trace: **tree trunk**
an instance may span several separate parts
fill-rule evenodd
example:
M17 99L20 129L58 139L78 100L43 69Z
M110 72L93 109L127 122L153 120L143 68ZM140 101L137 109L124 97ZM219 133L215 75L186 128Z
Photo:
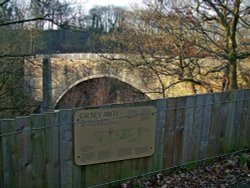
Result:
M233 90L238 89L237 76L237 57L234 55L232 55L229 59L229 65L228 69L229 67L228 76L228 86L227 90Z

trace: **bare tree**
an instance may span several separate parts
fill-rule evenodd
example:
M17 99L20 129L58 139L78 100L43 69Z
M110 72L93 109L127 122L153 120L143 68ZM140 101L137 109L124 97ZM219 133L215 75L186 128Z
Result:
M247 5L242 1L171 1L173 0L160 1L144 0L145 6L129 12L120 28L118 28L114 34L103 39L108 45L110 52L121 53L126 53L127 58L122 59L135 67L146 69L152 71L161 86L157 91L161 93L163 97L166 97L166 91L172 87L181 83L190 83L194 93L204 89L208 92L218 91L222 89L222 75L224 71L227 76L228 85L227 89L234 89L238 87L237 80L237 62L242 59L247 58L249 54L249 35L243 35L242 31L249 33L247 9ZM108 58L111 60L119 60L115 58ZM168 82L169 78L173 81Z
M104 36L103 40L107 45L106 49L110 49L110 52L119 53L124 53L123 58L107 57L110 60L115 60L124 61L131 65L133 68L137 68L151 73L156 82L158 82L159 87L155 88L148 88L151 93L159 93L164 98L168 96L168 90L181 84L188 84L192 86L193 93L195 93L199 90L204 90L211 93L213 90L211 80L206 79L207 69L200 60L206 56L206 54L202 53L193 46L193 41L189 39L187 34L184 28L182 28L182 20L176 15L172 13L170 8L164 8L159 4L147 4L146 8L142 9L138 9L128 12L124 21L115 31L112 35Z
M188 6L175 9L178 13L184 20L185 25L188 30L192 31L192 37L200 36L200 40L193 44L201 50L208 53L209 56L219 59L224 62L226 69L225 73L228 78L228 90L234 89L238 89L238 81L237 76L238 70L238 65L239 61L243 59L248 58L250 54L249 37L249 27L250 29L249 20L249 10L250 2L246 0L215 0L194 0L193 3ZM245 36L244 34L244 30L248 32Z

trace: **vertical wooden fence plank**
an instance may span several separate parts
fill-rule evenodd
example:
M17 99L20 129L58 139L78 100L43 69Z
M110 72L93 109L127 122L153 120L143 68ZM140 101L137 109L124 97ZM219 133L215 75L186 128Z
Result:
M242 129L244 129L244 114L245 116L244 109L244 105L243 107L244 99L244 90L237 90L237 92L235 94L234 111L233 131L232 137L235 138L232 146L234 150L239 150L240 148L240 143L241 137L244 137L244 132L243 134Z
M9 187L14 188L19 186L18 175L18 174L17 153L15 139L15 120L3 120L2 129L2 134L11 134L2 137L2 143L3 161L3 181L4 187L8 188Z
M46 149L47 157L47 172L48 188L52 188L59 187L60 183L59 182L60 179L59 174L59 133L58 116L58 113L54 113L50 112L52 113L47 113L45 114L46 130L46 141L47 151Z
M190 148L192 146L193 140L195 140L196 139L192 137L193 128L192 130L194 118L194 107L195 97L191 96L192 97L187 97L186 106L185 117L184 134L182 157L182 163L186 163L192 160L192 154Z
M211 124L212 105L213 96L210 94L206 94L208 95L203 95L205 101L204 102L204 117L201 130L201 137L200 141L201 141L200 149L199 158L202 159L206 158L208 155L208 150L209 136L209 132Z
M155 170L155 164L156 164L155 160L157 160L157 159L154 154L148 157L144 157L141 159L140 160L137 167L139 168L137 169L141 169L141 173L140 171L139 174L146 174ZM157 105L157 101L155 100L147 100L149 101L139 102L137 106L151 106L156 107ZM157 129L155 132L155 144L157 141ZM156 116L156 120L157 119L157 107L154 112L154 115ZM162 152L164 152L164 141L162 144ZM166 106L165 109L163 113L166 113ZM163 154L162 155L162 160L161 158L163 164ZM154 122L156 126L157 122L156 121ZM165 132L165 126L164 128L164 132ZM165 118L164 121L165 123ZM165 139L164 137L163 140ZM166 133L162 133L164 134ZM163 168L162 166L161 168Z
M185 119L186 97L179 97L177 100L177 106L176 123L176 127L175 131L176 131L175 135L174 148L174 165L178 165L181 164L182 158L182 150L183 146L184 132Z
M201 95L196 95L195 98L195 102L194 117L193 130L192 134L194 139L193 142L192 146L190 149L192 148L192 160L196 160L199 159L199 155L201 142L201 133L203 121L204 113L204 97Z
M242 110L240 126L240 132L239 145L239 149L245 149L249 147L248 140L249 135L248 134L248 128L250 124L250 123L247 122L248 115L248 111L250 107L249 105L248 107L248 101L250 100L250 96L247 96L247 94L250 90L243 90L242 106Z
M83 187L82 183L83 185L82 178L82 167L77 165L76 164L74 160L74 136L73 132L74 132L73 130L76 122L75 121L73 116L74 116L73 109L72 111L71 119L72 133L72 156L73 172L73 188L81 188Z
M110 182L120 180L121 176L121 161L116 161L109 163L109 179L105 181L108 182L106 181ZM118 185L119 183L117 184L109 185L109 187L113 187Z
M150 173L150 172L154 171L154 167L156 163L155 160L157 160L157 158L155 154L155 151L152 156L147 157L145 162L148 164L146 164L147 168L145 169L146 171L146 173ZM156 126L155 137L155 144L156 146L157 138L157 103L156 105L157 101L155 100L147 100L149 101L145 101L145 106L152 106L156 107L155 112L156 119L155 122ZM164 150L165 136L161 139L163 139L161 145L162 143L162 154L161 158L162 156L161 162L162 164L160 165L163 165L163 159L164 153L163 155ZM165 135L165 129L166 125L164 125L163 129L161 130L164 130L164 133L161 134ZM166 101L163 103L165 103L165 107L164 112L166 114ZM164 123L165 124L166 122L166 115L163 115L165 116ZM160 167L163 168L163 166ZM146 137L145 139L147 139Z
M221 145L222 141L220 138L220 131L223 127L221 122L220 121L220 113L221 99L221 95L220 93L217 93L213 94L213 101L211 119L211 124L209 132L209 138L208 155L211 156L219 155L222 144Z
M165 136L166 118L167 100L165 99L161 99L156 101L156 112L157 110L156 119L156 132L155 139L156 137L155 144L155 151L153 157L153 171L162 169L163 167L164 146L165 140Z
M72 111L70 110L60 110L59 113L59 138L60 168L60 187L63 188L72 188L73 186L73 159L73 149L72 130Z
M74 109L72 110L71 111L71 119L69 119L69 125L67 125L71 127L71 145L72 149L71 153L72 169L72 187L75 188L79 188L84 187L84 181L83 183L84 177L83 175L82 177L82 166L77 166L74 160L74 127L76 123L74 117L74 112L80 109ZM58 127L60 130L61 125L62 124L58 123Z
M88 187L97 185L98 183L99 185L98 179L100 179L99 176L100 171L99 170L99 165L101 164L94 164L90 165L80 167L84 170L82 170L82 175L81 177L84 181L84 187Z
M238 144L237 148L242 149L248 148L247 145L248 145L247 138L250 135L247 135L247 128L250 124L249 123L247 127L247 112L248 108L247 91L250 91L250 90L238 90L241 92L236 96L238 97L236 98L240 98L236 100L240 100L236 103L236 116L235 114L236 119L236 123L237 125L239 120L240 120L238 128L239 130L238 135L239 133L239 139L237 140ZM238 112L237 108L241 108L241 113ZM240 118L238 117L239 115L240 117ZM250 101L250 96L249 99Z
M109 167L109 163L100 163L99 165L98 163L97 170L97 175L98 175L96 179L96 181L94 185L96 185L109 182L109 175L110 171ZM106 186L102 187L104 188L108 187Z
M46 168L47 164L46 157L47 152L46 154L45 125L45 116L43 115L32 115L31 118L31 126L32 130L31 133L32 161L32 183L33 187L39 187L37 188L47 187L47 181Z
M30 122L30 117L19 117L21 118L16 118L16 131L22 131L16 135L17 153L18 157L18 161L19 175L18 174L19 180L19 186L22 188L28 188L32 187L32 173L31 144L31 130L30 132L31 127Z
M228 92L228 97L225 102L227 107L226 109L227 111L227 118L226 118L224 123L226 124L225 131L225 139L224 144L225 150L226 152L230 152L235 150L235 146L236 138L234 137L235 133L235 113L236 102L234 102L238 99L236 99L237 93L238 91L236 90L234 91Z
M1 120L0 121L0 182L3 182L0 184L0 188L2 188L4 185L3 172L4 174L3 169L3 150L2 146L3 134L2 130L3 122L5 121Z
M143 159L138 158L136 159L131 159L131 168L132 166L131 171L131 175L133 176L137 176L144 172L144 171L143 167L142 169L140 169L142 162L143 164ZM126 107L133 107L140 106L140 103L132 103L131 105L131 103ZM138 114L141 112L137 112ZM145 167L146 169L146 166Z
M144 172L139 170L140 166L141 160L140 158L135 158L137 159L131 159L131 167L132 165L131 173L132 171L131 175L133 176L137 176L141 173ZM141 105L137 105L140 103L135 102L134 104L133 102L133 107L139 106ZM141 112L136 112L136 114L138 114ZM125 117L124 119L126 119ZM121 120L123 120L122 118Z
M244 142L244 146L248 148L250 147L250 135L249 137L250 133L250 89L249 89L245 91L245 103L244 101L245 105L246 115L245 119L246 118L245 124L244 124L246 132L245 137L246 139L242 142Z
M224 107L225 104L223 103L224 101L223 97L223 93L218 93L217 98L216 96L216 101L217 105L215 105L219 107L218 114L216 121L217 126L216 137L216 144L213 146L216 147L216 155L220 155L224 149L224 137L225 127L226 129L225 123L226 117Z
M164 152L163 159L163 163L165 168L173 166L174 148L175 135L176 121L176 112L177 98L169 98L168 100L167 98L166 120L165 135Z
M230 134L232 126L232 121L234 117L231 117L232 114L230 110L232 110L233 107L231 103L231 99L232 95L230 97L230 92L225 92L221 93L221 98L220 113L219 122L218 122L220 127L219 131L219 135L216 136L219 138L220 138L221 142L219 146L220 146L220 150L219 154L220 154L233 151L232 150L232 149L230 145L228 145L228 136L226 136Z
M82 182L83 183L82 186L85 187L89 187L94 186L98 184L99 184L98 181L99 177L98 179L99 174L98 167L99 164L93 164L91 165L84 166L80 167L82 168L81 176Z

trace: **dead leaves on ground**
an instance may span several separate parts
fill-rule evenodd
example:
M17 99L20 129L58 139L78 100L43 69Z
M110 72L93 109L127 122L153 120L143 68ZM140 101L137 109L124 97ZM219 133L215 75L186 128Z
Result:
M209 165L201 166L197 167L193 169L179 169L172 172L167 175L158 174L148 179L144 177L132 180L122 184L117 187L122 188L183 188L198 188L202 187L209 188L220 188L233 187L240 184L245 183L250 183L250 152L240 153L242 154L233 155L227 158L221 158L215 161Z

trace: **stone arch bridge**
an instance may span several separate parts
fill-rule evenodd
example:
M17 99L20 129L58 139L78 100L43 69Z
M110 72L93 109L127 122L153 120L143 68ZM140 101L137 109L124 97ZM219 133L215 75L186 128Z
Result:
M76 53L78 54L62 54L40 55L29 59L25 61L24 71L25 75L25 89L31 97L39 101L43 101L44 108L57 108L57 106L67 93L80 84L94 79L109 78L125 84L139 93L143 94L145 99L155 99L161 97L157 92L151 92L153 87L157 89L157 82L150 71L143 71L133 68L126 63L117 61L109 61L97 54ZM74 99L73 97L64 99L69 101Z

